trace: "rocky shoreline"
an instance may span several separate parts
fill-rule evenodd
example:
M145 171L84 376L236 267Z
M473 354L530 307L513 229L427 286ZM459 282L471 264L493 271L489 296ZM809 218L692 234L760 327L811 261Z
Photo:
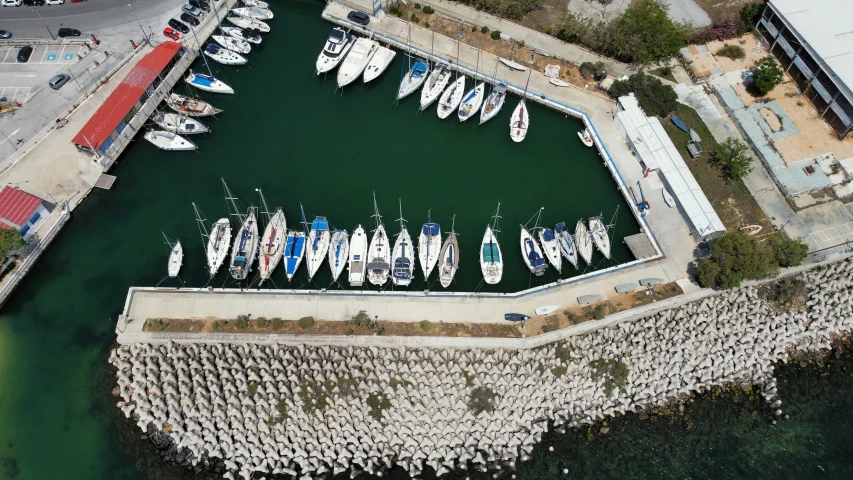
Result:
M253 471L306 478L346 472L381 474L397 464L416 477L428 466L440 476L454 469L513 469L528 458L549 428L577 427L629 412L646 411L707 389L732 385L757 386L776 416L783 415L773 372L775 362L785 362L797 355L827 350L838 334L853 327L850 290L853 262L844 261L800 274L807 288L807 312L775 313L769 303L759 299L757 287L747 287L629 323L618 324L533 351L401 349L235 345L130 345L114 349L109 360L117 368L121 411L146 432L154 430L175 457L194 467L206 465L223 478L249 478Z

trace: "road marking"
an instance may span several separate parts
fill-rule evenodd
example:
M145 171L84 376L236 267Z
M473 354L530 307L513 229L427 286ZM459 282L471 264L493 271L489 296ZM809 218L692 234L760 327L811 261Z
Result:
M0 98L5 98L5 101L17 101L23 104L26 100L28 95L31 90L31 87L13 87L0 87ZM20 96L23 98L20 101L15 99ZM14 89L14 92L11 91Z
M9 137L13 137L20 131L20 127L19 129L17 129L7 136ZM7 141L6 138L3 138L1 142L0 140L0 145Z
M35 77L38 75L30 74L17 74L12 76L17 77L23 77L30 78Z
M5 57L4 55L3 63L5 63L8 56L12 49L11 48L7 48L7 51Z
M48 51L48 50L46 47L41 60L40 63L43 63L44 61L45 54L46 56Z

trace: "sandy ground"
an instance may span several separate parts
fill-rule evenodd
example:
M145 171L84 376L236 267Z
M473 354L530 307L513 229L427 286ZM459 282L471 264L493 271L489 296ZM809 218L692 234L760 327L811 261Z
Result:
M751 68L757 60L766 56L768 52L760 43L754 34L748 33L738 38L725 41L713 41L706 44L709 51L716 56L715 58L723 70L727 73L741 70ZM726 45L737 45L744 49L745 58L740 60L734 60L721 56L716 55L716 52Z

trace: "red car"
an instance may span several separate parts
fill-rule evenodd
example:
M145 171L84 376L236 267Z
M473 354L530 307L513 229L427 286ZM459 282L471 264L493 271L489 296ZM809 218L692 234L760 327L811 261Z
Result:
M163 34L168 37L174 40L176 40L180 39L180 33L170 27L166 27L163 31Z

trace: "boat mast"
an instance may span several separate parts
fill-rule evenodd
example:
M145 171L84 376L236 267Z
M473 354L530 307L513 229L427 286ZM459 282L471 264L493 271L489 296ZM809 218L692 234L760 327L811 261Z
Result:
M193 207L201 238L203 246L203 250L207 250L207 244L209 241L209 234L207 233L210 229L206 229L206 219L202 219L201 213L194 202L191 203Z
M459 74L461 73L460 62L460 37L457 37L457 49L456 72L456 76L453 80L458 80ZM460 24L460 36L461 34L462 28L462 24Z
M492 79L494 83L490 83L490 87L489 94L493 91L498 82L499 82L497 78L497 73L499 64L499 60L496 60L496 64Z
M398 198L399 208L400 214L400 218L398 219L400 223L400 233L401 235L404 228L404 224L405 220L403 217L402 212L401 199Z
M229 211L229 216L236 216L239 222L240 227L246 220L246 215L241 213L237 206L236 201L237 199L232 192L223 178L222 177L222 181L225 193L225 197L226 201Z
M374 214L372 217L377 219L376 222L376 227L374 231L378 230L381 225L381 216L379 213L374 190L373 194L374 208Z
M170 251L174 249L174 245L171 241L170 243L169 237L165 234L166 233L161 231L161 233L165 241L165 242L169 247Z
M308 234L307 229L307 222L305 217L303 205L300 202L300 207L302 220L303 228L303 232L306 238L307 238Z
M493 232L499 232L498 227L498 219L500 219L501 218L499 214L500 202L499 202L495 213L492 218L493 219L492 228Z
M524 100L526 97L526 93L528 89L530 77L532 72L532 69L529 69L528 79L527 80L524 91L522 96L522 100Z
M272 213L269 211L267 203L261 189L257 188L256 190L259 194L263 210L262 212L267 224L271 221Z

